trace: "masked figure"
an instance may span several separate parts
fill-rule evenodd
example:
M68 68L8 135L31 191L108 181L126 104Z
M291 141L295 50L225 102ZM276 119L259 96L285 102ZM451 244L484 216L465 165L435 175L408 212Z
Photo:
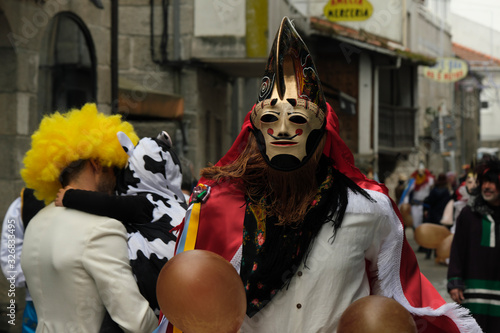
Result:
M403 225L396 206L389 197L385 186L366 178L354 165L353 155L339 136L338 119L332 108L325 100L317 72L309 51L288 18L284 18L271 50L257 102L246 118L240 134L227 154L214 166L202 170L203 177L194 192L177 245L177 253L193 249L211 250L229 260L239 273L246 291L247 315L240 332L336 332L340 316L349 305L358 299L373 294L394 298L412 314L421 332L461 332L479 331L475 321L467 315L467 311L454 304L446 304L427 279L420 274L415 256L405 238ZM165 317L157 332L175 332Z

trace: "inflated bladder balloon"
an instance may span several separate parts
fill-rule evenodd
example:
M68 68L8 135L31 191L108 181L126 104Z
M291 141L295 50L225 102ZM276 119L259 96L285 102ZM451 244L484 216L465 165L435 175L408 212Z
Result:
M157 298L161 311L170 322L184 333L236 333L242 325L246 311L246 296L242 281L234 267L222 257L210 251L198 250L190 250L176 255L163 266L157 281Z
M387 333L417 333L417 327L411 315L403 306L393 299L381 296L372 295L364 297L354 302L345 310L340 319L339 324L337 329L337 333L378 333L382 332Z
M400 211L402 216L405 227L412 227L413 225L413 219L411 213L411 205L408 203L402 203L400 207Z
M424 223L415 229L414 233L414 237L417 244L425 248L430 249L436 249L440 245L443 240L451 234L450 230L446 227L441 225L430 223Z
M442 241L436 249L436 262L445 264L447 259L450 257L451 246L453 239L453 234L450 234Z

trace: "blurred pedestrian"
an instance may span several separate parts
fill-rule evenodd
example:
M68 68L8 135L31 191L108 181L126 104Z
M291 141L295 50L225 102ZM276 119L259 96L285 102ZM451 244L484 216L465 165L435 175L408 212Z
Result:
M462 210L468 203L474 190L477 186L477 174L471 170L467 175L465 181L460 184L455 192L454 196L455 200L453 204L454 205L452 226L450 231L454 234L456 226L456 221L459 215Z
M400 173L398 176L398 184L395 189L395 200L398 205L399 205L404 191L406 187L408 178L404 173Z
M33 189L23 188L19 197L14 200L9 207L3 221L0 246L0 262L3 273L10 283L13 280L16 287L22 287L26 288L25 305L22 318L22 333L34 333L37 325L37 317L31 296L27 287L24 273L21 267L21 257L24 240L24 234L27 226L33 216L41 209L45 206L44 202L36 199L33 194Z
M431 223L440 224L441 219L446 205L450 201L451 197L448 187L447 177L444 173L440 173L438 177L434 186L427 197L424 200L424 221Z
M451 249L448 273L448 291L455 302L462 304L469 309L485 333L498 332L500 327L500 313L498 309L498 295L500 295L500 267L498 263L500 259L500 240L499 236L500 222L500 162L496 159L490 159L479 166L477 172L478 185L468 205L463 208L456 222L456 229Z
M413 228L413 220L411 212L411 205L408 200L404 200L406 194L408 190L408 177L404 173L400 173L398 177L398 184L395 189L395 199L402 216L405 228Z
M435 181L431 172L427 169L422 161L421 161L417 170L413 172L407 185L406 194L404 194L403 203L411 203L411 213L413 221L413 228L415 229L422 224L423 220L424 207L423 206L424 200L430 193Z
M432 223L436 224L440 224L443 214L445 208L451 198L450 192L449 191L447 177L445 173L440 173L437 178L436 182L429 194L424 200L424 222ZM432 249L426 249L426 259L430 259L432 253Z
M459 184L457 180L457 177L456 172L452 171L450 171L446 173L446 175L447 183L450 194L453 195Z

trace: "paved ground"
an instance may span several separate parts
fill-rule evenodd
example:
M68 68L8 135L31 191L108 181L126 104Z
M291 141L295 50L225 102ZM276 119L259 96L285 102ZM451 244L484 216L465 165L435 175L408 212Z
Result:
M419 265L421 271L425 276L434 286L442 296L447 302L453 302L447 291L446 285L447 283L446 277L447 275L447 266L435 263L434 258L430 259L425 259L425 253L418 253L418 246L414 240L413 231L411 228L406 228L406 236L410 244L414 250L418 261Z

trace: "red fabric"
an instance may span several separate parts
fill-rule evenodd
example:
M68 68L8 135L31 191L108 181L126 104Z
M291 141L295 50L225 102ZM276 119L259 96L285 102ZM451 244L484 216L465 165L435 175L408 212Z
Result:
M227 260L230 261L241 245L243 234L243 222L245 211L245 199L243 193L236 183L225 182L217 184L217 189L212 191L206 203L204 203L200 212L200 221L208 219L216 219L217 223L200 223L196 243L196 248L209 250L218 254ZM234 221L241 221L241 223L234 223ZM210 237L203 236L210 233Z
M462 198L462 194L458 191L460 190L462 186L466 186L466 182L464 181L456 188L455 193L456 197L456 201L460 201Z
M196 247L216 252L230 261L242 242L242 235L245 204L243 193L234 183L224 183L213 188L209 199L203 206L200 221L206 216L217 221L216 225L212 224L209 231L201 222ZM331 106L327 104L328 110L326 128L327 136L323 153L334 161L334 166L341 172L353 180L362 188L380 192L389 197L386 186L368 178L354 165L354 158L351 152L339 135L338 126L338 119ZM410 304L415 307L430 307L435 309L446 303L444 300L432 285L420 272L415 254L404 236L400 271L400 276L403 290ZM439 317L415 317L420 332L432 333L442 332L451 333L460 331L449 317L443 316ZM250 117L251 110L246 117L240 133L227 153L216 165L221 166L233 162L242 152L246 146L251 128ZM392 205L403 226L402 217L396 205L391 199ZM210 240L202 237L207 233L211 234ZM211 184L202 178L199 183ZM241 221L241 223L234 223L234 221Z

